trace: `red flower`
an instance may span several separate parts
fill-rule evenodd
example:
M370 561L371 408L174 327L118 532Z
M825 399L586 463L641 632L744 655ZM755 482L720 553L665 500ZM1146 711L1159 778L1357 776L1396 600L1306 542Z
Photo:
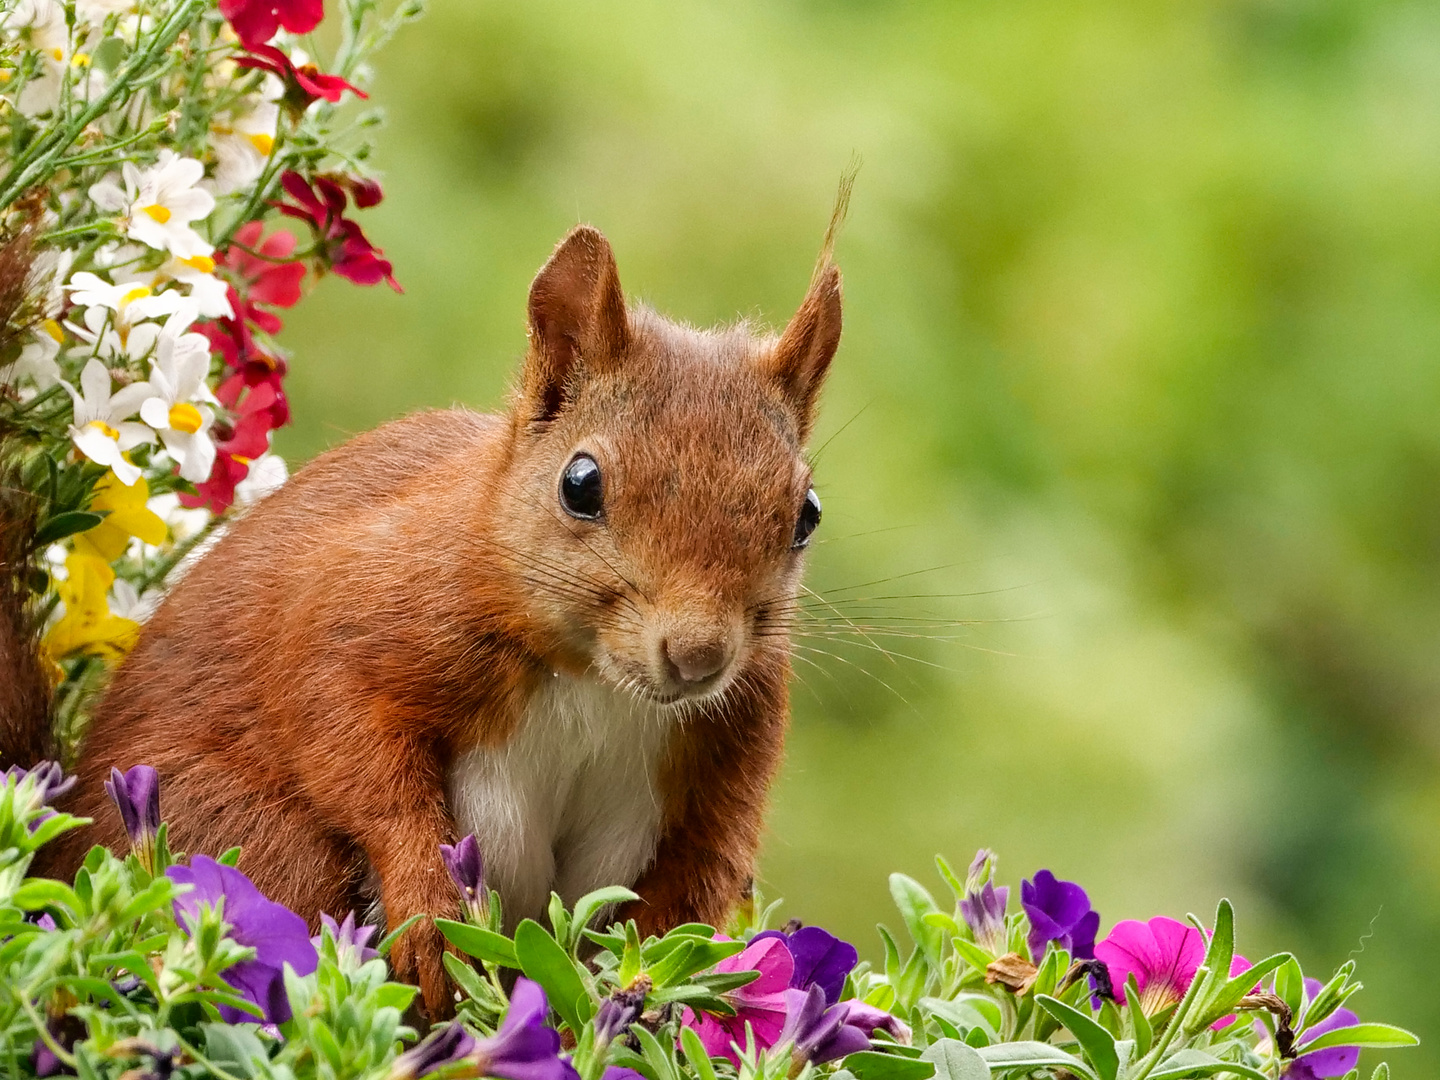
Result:
M293 307L301 297L300 285L306 269L301 261L287 261L294 250L296 241L292 234L278 230L262 240L263 223L253 220L236 231L234 243L221 255L220 262L230 272L229 277L238 284L243 301L237 303L236 292L232 285L231 304L237 318L250 322L270 334L278 333L282 325L279 317L256 306L262 304L285 308Z
M314 64L305 64L297 67L285 53L275 46L263 45L246 45L250 55L236 57L235 62L238 66L268 71L278 76L286 85L285 99L302 112L315 101L322 98L331 103L337 103L345 90L350 90L361 98L368 98L367 94L339 76L321 73Z
M348 202L345 188L330 177L317 175L312 184L294 171L287 171L282 178L282 186L297 205L277 203L277 208L285 215L308 222L324 246L324 257L334 272L359 284L372 285L384 280L397 292L402 291L393 277L392 265L366 237L358 223L343 216ZM379 202L379 187L372 182L363 186L354 198L357 206Z
M268 42L282 26L287 31L297 34L307 33L315 28L323 18L323 0L219 0L219 9L234 29L242 44L247 48L255 48Z
M237 417L235 433L229 441L236 444L235 452L247 457L257 457L264 453L268 443L266 433L290 423L290 411L281 381L286 371L283 360L258 354L239 371L222 382L216 389L217 399Z
M238 459L222 446L217 449L217 455L209 478L196 486L197 495L179 494L180 504L188 508L208 508L213 514L221 514L233 504L236 486L248 476L249 466L248 460Z
M248 476L250 461L268 452L271 431L289 421L289 410L279 383L280 369L271 379L245 390L244 373L237 373L217 388L217 398L235 413L235 423L216 423L217 455L210 477L196 486L196 495L180 494L181 504L189 508L206 507L216 514L222 513L233 504L236 486ZM244 397L236 403L243 390Z

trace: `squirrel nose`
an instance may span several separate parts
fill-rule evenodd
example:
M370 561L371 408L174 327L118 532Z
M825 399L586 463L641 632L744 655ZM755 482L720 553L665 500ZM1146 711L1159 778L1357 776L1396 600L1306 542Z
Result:
M694 642L679 641L667 638L662 642L662 650L670 675L678 681L692 684L704 682L723 670L730 661L729 650L725 642L721 640Z

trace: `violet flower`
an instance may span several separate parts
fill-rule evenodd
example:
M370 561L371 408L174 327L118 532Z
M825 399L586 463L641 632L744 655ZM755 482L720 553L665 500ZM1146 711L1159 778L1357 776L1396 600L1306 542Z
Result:
M784 993L787 1009L787 1019L777 1042L792 1044L792 1075L796 1075L807 1063L822 1064L871 1047L868 1035L858 1027L846 1023L849 1010L843 1005L827 1005L824 989L818 985L812 985L808 990L790 989Z
M636 1070L628 1067L611 1065L606 1067L600 1080L645 1080L642 1074Z
M1076 883L1059 880L1046 868L1036 873L1034 881L1021 880L1021 904L1031 926L1028 942L1032 960L1039 964L1048 945L1054 943L1067 951L1074 960L1094 959L1095 939L1100 920L1099 913L1092 909L1085 890Z
M972 861L966 880L966 894L960 903L962 917L973 933L976 943L989 952L997 956L1006 951L1006 935L1005 914L1008 903L1009 887L995 887L992 880L996 858L989 849L981 849Z
M579 1080L579 1074L568 1061L559 1057L561 1042L559 1033L544 1024L549 1011L545 993L537 983L523 977L517 980L507 1012L498 1031L493 1037L478 1040L469 1056L475 1063L478 1076L498 1077L502 1080Z
M776 1044L786 1020L787 1008L784 995L790 984L795 962L784 942L773 938L752 941L740 954L722 960L715 967L716 974L755 970L762 972L758 979L721 995L735 1010L735 1016L722 1017L707 1013L697 1014L687 1007L682 1022L694 1028L709 1056L726 1058L738 1067L739 1056L733 1044L745 1045L747 1023L753 1033L757 1049L767 1049ZM716 940L730 940L718 934Z
M474 1049L477 1040L459 1023L453 1022L435 1032L412 1048L399 1055L393 1063L389 1075L390 1080L417 1080L442 1067L465 1059Z
M144 764L134 766L123 773L117 768L112 768L110 780L104 782L104 789L118 808L133 851L148 872L154 873L156 835L160 824L159 778L155 769Z
M488 921L488 893L485 882L483 858L478 843L473 834L469 834L453 846L445 844L438 845L442 859L450 876L460 893L465 914L472 922L481 923Z
M1306 1053L1302 1042L1297 1048L1297 1056L1287 1066L1282 1074L1282 1080L1328 1080L1346 1075L1357 1065L1360 1053L1359 1046L1338 1046ZM1318 1023L1306 1029L1304 1034L1307 1043L1327 1032L1359 1024L1359 1017L1352 1011L1341 1006ZM1305 998L1308 1004L1319 992L1323 986L1317 979L1305 978L1304 983Z
M24 813L38 809L71 789L77 781L75 776L66 777L61 766L55 762L46 760L37 763L28 770L19 766L11 766L3 774L5 780L14 782L17 787L28 778L33 783L32 796L27 806L17 806L17 812Z
M342 969L356 968L379 956L377 950L368 947L368 942L377 929L373 926L356 926L354 911L347 913L343 923L338 924L329 914L321 913L322 926L330 931L332 939L335 943L337 962ZM311 938L312 945L318 950L323 940L323 934Z
M820 927L806 926L789 933L777 930L764 931L755 935L750 942L773 938L783 941L794 960L794 968L790 982L791 989L808 990L813 984L823 988L826 1005L835 1005L839 1000L846 978L858 961L858 953L854 946L836 937Z
M868 1037L873 1037L876 1031L883 1030L897 1043L908 1045L913 1037L910 1027L893 1014L858 1000L853 999L842 1003L837 1007L845 1010L845 1023L849 1026L856 1028Z
M616 1038L626 1034L641 1012L646 992L638 988L631 990L618 990L602 1001L594 1018L595 1039L597 1044L606 1045Z
M283 969L287 963L299 975L308 975L317 968L318 957L303 919L281 904L270 900L240 871L200 854L192 858L189 866L171 866L165 873L173 882L195 886L190 892L177 898L174 904L177 919L189 929L198 923L202 903L213 907L223 902L223 918L229 927L228 936L236 943L256 949L255 957L235 964L224 970L223 977L240 995L261 1008L265 1022L284 1023L292 1014L284 986ZM221 1017L231 1023L255 1018L234 1007L220 1005Z

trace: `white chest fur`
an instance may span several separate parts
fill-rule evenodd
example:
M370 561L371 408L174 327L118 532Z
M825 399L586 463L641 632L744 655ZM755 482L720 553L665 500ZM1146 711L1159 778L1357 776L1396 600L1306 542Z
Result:
M532 697L514 735L504 747L469 751L452 764L448 778L448 799L461 835L473 831L484 856L487 881L501 893L507 926L512 927L523 917L541 918L553 889L569 904L588 891L607 884L632 885L653 857L663 810L657 780L659 763L672 722L665 712L593 680L560 675L545 679Z

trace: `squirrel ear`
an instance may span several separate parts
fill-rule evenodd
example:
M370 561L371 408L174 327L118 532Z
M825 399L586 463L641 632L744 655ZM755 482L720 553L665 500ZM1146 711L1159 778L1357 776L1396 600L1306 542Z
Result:
M842 327L841 276L837 267L827 261L817 273L805 298L773 349L761 362L763 373L778 382L798 414L802 440L808 435L817 394L838 346Z
M593 368L609 363L628 346L630 336L625 303L611 246L598 229L581 225L570 231L532 282L528 304L530 344L522 378L521 396L531 405L531 420L553 419L563 405L567 387L581 359Z

